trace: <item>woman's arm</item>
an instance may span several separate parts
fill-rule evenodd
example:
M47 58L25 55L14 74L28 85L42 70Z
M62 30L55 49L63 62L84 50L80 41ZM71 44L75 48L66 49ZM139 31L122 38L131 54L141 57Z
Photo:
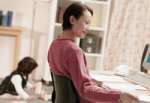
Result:
M124 92L122 92L120 96L120 98L118 102L121 103L140 103L137 97L134 96L128 93Z
M82 98L90 101L97 102L106 102L117 103L117 102L120 97L121 92L120 91L107 88L100 83L100 86L97 85L96 80L93 83L93 79L90 77L88 69L86 63L86 59L82 51L80 50L74 49L76 50L70 50L66 57L68 56L67 60L68 71L76 89L81 97Z
M29 82L28 81L26 87L29 89L31 89L35 87Z
M92 78L92 80L96 85L100 87L103 86L103 82L101 81L95 80L97 79Z
M29 95L26 93L22 87L22 79L20 75L15 75L13 76L12 76L11 80L14 85L16 91L21 98L25 99L29 99Z

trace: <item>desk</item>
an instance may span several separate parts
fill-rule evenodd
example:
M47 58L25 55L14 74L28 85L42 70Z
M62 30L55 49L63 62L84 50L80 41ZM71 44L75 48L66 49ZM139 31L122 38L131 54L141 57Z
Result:
M15 51L13 63L13 68L15 68L18 61L20 49L20 39L22 31L22 28L18 27L6 27L0 26L0 36L5 36L14 37L15 39L15 48L14 49Z
M91 76L95 79L99 81L103 81L104 85L105 85L111 88L120 90L121 91L127 92L138 97L140 101L140 103L150 103L150 89L147 88L139 84L135 83L132 80L132 82L125 77L115 75L115 74L95 73L91 73Z

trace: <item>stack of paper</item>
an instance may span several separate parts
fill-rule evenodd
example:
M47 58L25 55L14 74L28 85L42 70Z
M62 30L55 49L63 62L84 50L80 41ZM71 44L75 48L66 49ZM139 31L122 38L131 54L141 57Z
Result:
M120 83L124 82L126 83L128 82L119 76L114 75L110 75L98 74L91 74L91 76L95 79L99 81L112 82L122 82Z
M124 92L131 91L129 92L133 91L140 90L145 90L147 89L142 86L130 83L120 83L108 82L104 82L104 86L105 85L114 89L118 89L122 91L126 91Z
M149 96L147 95L142 95L138 96L138 97L140 101L140 103L150 103L150 94Z
M126 80L119 76L114 75L102 74L95 73L91 73L91 76L95 79L99 81L103 81L103 85L105 85L113 89L116 89L122 91L127 92L133 95L137 96L140 101L140 103L150 103L150 91L146 88L140 85L136 84L135 84Z

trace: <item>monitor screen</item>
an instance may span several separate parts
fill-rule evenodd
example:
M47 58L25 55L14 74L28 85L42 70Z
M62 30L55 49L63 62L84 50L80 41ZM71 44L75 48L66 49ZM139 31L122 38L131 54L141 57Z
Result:
M143 65L144 69L149 70L150 70L150 46L147 51L146 55L144 59Z

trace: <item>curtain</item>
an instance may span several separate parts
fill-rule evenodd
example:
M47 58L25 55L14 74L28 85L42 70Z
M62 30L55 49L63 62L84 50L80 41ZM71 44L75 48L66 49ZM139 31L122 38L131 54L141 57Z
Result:
M143 51L144 47L146 43L150 43L150 0L113 0L112 3L112 8L109 27L108 35L105 52L104 61L104 68L107 70L111 70L118 66L122 64L126 64L134 68L135 69L140 69L140 64Z

